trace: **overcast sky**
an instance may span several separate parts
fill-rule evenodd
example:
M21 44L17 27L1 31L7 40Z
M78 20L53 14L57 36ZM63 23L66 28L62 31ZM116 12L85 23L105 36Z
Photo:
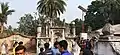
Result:
M6 25L12 25L12 27L16 28L18 26L16 22L19 21L20 17L23 16L23 15L28 13L32 13L36 11L37 3L36 5L37 1L38 0L0 0L0 2L9 2L10 9L14 9L15 11L12 15L8 17L8 24ZM87 6L90 5L91 1L92 0L66 0L68 1L65 0L67 4L66 11L67 12L63 12L65 13L61 15L61 19L65 18L66 19L66 23L67 21L68 23L76 18L79 18L80 20L81 16L81 11L82 10L78 9L79 4L80 5L87 9Z

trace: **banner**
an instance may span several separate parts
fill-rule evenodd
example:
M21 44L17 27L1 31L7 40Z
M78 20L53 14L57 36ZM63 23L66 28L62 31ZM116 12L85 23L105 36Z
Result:
M83 37L83 39L87 39L87 33L81 33L81 37Z

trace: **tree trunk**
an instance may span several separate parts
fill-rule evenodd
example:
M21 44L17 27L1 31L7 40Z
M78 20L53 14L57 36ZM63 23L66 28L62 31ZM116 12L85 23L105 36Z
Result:
M0 23L1 25L1 33L3 33L3 23Z

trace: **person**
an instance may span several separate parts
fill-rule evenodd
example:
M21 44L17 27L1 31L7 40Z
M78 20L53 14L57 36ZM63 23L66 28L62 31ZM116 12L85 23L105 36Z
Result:
M91 44L89 40L90 39L87 39L86 44L86 49L90 49L89 50L91 49Z
M49 49L50 44L49 43L45 43L44 45L45 51L44 50L44 55L52 55L52 53L51 49Z
M23 42L21 41L17 44L22 45L23 45Z
M58 45L59 45L57 41L54 43L54 47L50 50L52 50L52 55L60 55L59 48L58 50Z
M8 44L6 44L6 39L1 45L1 55L7 55L8 53L8 48L7 50Z
M61 51L61 55L71 55L73 54L69 53L67 49L68 45L67 41L65 40L63 40L59 42L59 48L58 46L60 53Z
M13 54L15 55L15 49L17 46L18 42L15 42L13 46Z
M93 54L94 46L94 40L92 38L90 41L91 47L90 52L91 50L91 55L95 55Z
M86 42L86 44L83 55L91 55L91 45L89 39L87 39Z
M18 42L16 41L13 45L13 47L17 46Z
M41 48L40 47L40 51L39 55L44 55L44 54L43 50L45 49Z
M26 55L26 48L22 45L20 45L16 47L15 50L15 55Z
M72 55L79 55L80 53L80 48L77 43L77 39L73 39L75 40L71 42L73 42L72 45L72 52L71 50Z
M80 48L81 46L80 55L83 55L84 54L84 50L86 46L86 44L85 40L82 39L80 42Z

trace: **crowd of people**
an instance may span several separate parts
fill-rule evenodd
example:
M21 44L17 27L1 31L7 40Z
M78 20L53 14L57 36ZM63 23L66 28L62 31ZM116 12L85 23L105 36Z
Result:
M91 39L92 40L86 39L82 39L84 38L78 39L80 38L75 38L72 44L72 51L70 51L68 50L69 46L68 48L68 42L66 40L62 40L58 42L58 41L55 42L53 46L55 46L50 48L49 49L50 45L49 43L45 43L44 46L45 47L40 48L40 53L37 55L93 55L93 52L91 50L93 46L92 44L93 40ZM11 55L32 55L27 53L26 52L26 48L27 47L23 46L23 42L21 41L22 42L17 43L19 42L15 42L13 45L12 53L14 53ZM3 48L2 46L3 50L1 53L3 53L0 55L8 55L8 50L7 52L5 46L6 46L3 42Z
M93 52L91 50L93 46L91 43L92 40L86 39L88 40L85 39L86 40L81 39L83 40L80 40L79 46L81 47L80 54L83 55L93 55Z
M92 40L86 39L80 38L82 39L77 39L73 40L76 41L74 42L78 44L76 45L77 44L72 44L72 48L76 47L75 48L75 49L72 50L74 51L70 51L66 48L68 48L68 44L66 40L63 40L59 42L56 41L54 44L54 47L50 48L49 49L50 44L49 43L45 43L44 46L44 48L40 48L40 52L39 55L93 55L93 52L91 50L93 46L92 43L91 45ZM79 48L80 48L80 49L79 50Z
M68 44L66 40L63 40L59 42L56 41L54 44L54 47L53 48L49 48L50 46L50 44L49 43L45 43L44 46L44 48L40 48L40 52L39 55L73 55L67 50ZM24 46L22 41L18 42L16 42L13 44L12 55L32 55L26 52L26 47ZM9 54L8 54L7 50L3 50L2 54L0 55L11 55ZM5 49L6 49L6 48L5 47Z
M4 43L2 44L1 55L23 55L27 54L25 53L26 51L26 47L24 46L22 41L18 42L16 42L13 44L12 53L10 54L8 50L7 49L7 45Z
M49 48L50 44L49 43L45 43L44 46L44 48L40 48L40 51L39 55L73 55L67 50L68 44L66 40L63 40L59 42L56 41L54 44L54 47L53 48Z

